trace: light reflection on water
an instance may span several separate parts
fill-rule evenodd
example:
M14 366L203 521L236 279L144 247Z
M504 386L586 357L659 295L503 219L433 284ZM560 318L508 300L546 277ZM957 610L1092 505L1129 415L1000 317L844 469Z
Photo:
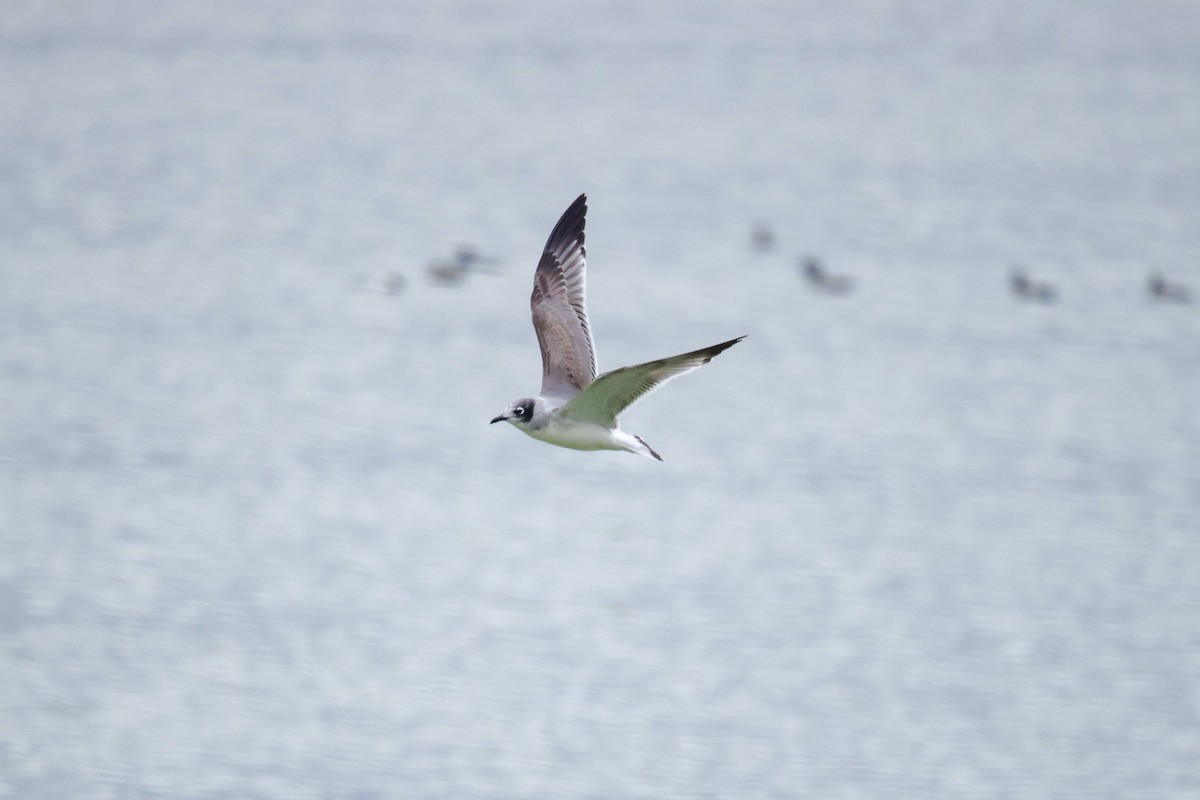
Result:
M1072 9L1045 5L1016 28L978 9L896 19L865 1L816 12L714 11L650 19L590 12L584 25L534 9L488 22L454 10L403 15L365 3L343 18L237 11L221 19L125 6L110 21L57 19L35 9L3 22L0 225L0 555L0 787L13 796L1131 796L1196 792L1197 531L1200 527L1200 339L1195 306L1150 303L1142 283L1153 266L1196 288L1198 80L1186 54L1200 15L1141 5L1132 30L1118 4L1059 39ZM589 190L590 306L602 370L749 333L742 345L640 403L625 419L667 462L558 450L486 423L512 398L536 389L539 365L525 301L536 252L562 207ZM499 273L435 286L424 267L466 241L500 257ZM812 251L855 281L846 297L810 292L796 267ZM1055 305L1019 304L1005 284L1014 262L1060 286ZM775 227L777 250L752 253L748 236L759 219ZM380 290L394 273L407 277L402 292Z

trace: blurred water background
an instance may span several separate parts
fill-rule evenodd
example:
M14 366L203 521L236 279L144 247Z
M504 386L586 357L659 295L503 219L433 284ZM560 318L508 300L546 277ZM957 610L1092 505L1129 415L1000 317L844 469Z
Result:
M1151 269L1200 290L1200 7L1189 0L958 2L437 3L11 2L0 19L0 796L19 798L763 797L1150 798L1200 797L1200 305L1151 302L1144 285ZM553 221L580 191L589 192L589 301L601 370L749 334L747 341L633 408L622 420L667 459L555 449L487 421L541 380L527 303L533 267ZM493 272L437 284L426 266L465 243L497 259ZM796 269L804 253L853 278L854 292L837 297L810 291ZM1058 286L1056 304L1019 302L1006 286L1012 264ZM749 233L759 223L775 230L774 250L754 252Z

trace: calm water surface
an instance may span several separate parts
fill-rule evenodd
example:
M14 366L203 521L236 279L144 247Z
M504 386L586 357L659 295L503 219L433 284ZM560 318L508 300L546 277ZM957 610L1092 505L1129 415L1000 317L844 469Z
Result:
M0 797L26 798L809 797L1139 798L1200 796L1200 306L1151 303L1144 288L1152 268L1200 293L1200 10L1185 2L984 4L703 4L656 11L619 3L498 7L351 2L276 8L123 2L105 5L16 3L0 23ZM527 303L531 272L552 222L580 191L589 191L590 308L602 370L749 334L746 342L632 409L623 419L667 460L555 449L486 421L540 380ZM437 286L425 267L465 242L496 258L495 272ZM838 298L810 292L796 270L805 253L854 278L855 292ZM1058 286L1057 304L1018 303L1006 288L1012 264ZM776 250L752 252L749 233L758 222L775 228Z

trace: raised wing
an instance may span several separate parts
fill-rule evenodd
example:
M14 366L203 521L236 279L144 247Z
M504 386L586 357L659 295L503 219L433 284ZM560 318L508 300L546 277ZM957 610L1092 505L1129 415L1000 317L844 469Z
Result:
M587 316L585 299L586 255L584 244L584 233L587 195L582 193L563 214L549 236L535 274L531 302L532 319L541 351L543 366L542 396L572 397L593 381L596 373L594 347Z
M609 428L615 427L617 416L634 402L670 379L691 371L711 361L714 357L743 339L739 337L704 349L637 365L620 368L603 374L562 407L558 414L577 421L594 423Z

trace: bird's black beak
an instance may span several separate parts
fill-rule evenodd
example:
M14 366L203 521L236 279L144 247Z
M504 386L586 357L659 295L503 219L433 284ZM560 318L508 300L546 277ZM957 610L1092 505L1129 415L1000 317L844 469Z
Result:
M507 419L506 415L502 414L491 420L489 424L494 424L498 422L503 421Z

